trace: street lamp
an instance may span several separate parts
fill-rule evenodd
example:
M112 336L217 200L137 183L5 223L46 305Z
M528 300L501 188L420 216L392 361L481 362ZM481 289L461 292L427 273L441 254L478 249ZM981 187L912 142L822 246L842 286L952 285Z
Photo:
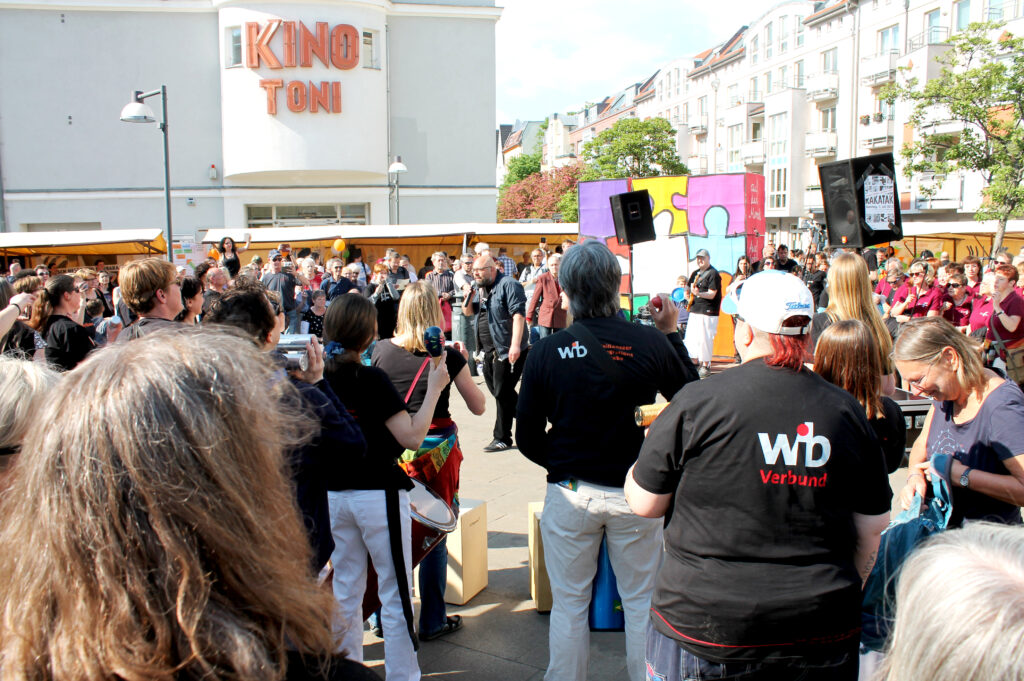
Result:
M172 233L170 189L167 114L167 103L166 86L161 85L160 89L147 92L133 91L131 101L121 110L120 121L134 123L151 123L156 122L154 112L143 100L156 95L160 95L162 102L162 119L159 126L163 136L164 186L165 208L166 214L165 237L168 261L173 262Z
M393 189L392 190L395 196L395 224L400 224L400 208L399 185L399 175L408 171L407 167L402 161L400 156L396 156L394 162L389 165L388 172L389 175L394 177Z

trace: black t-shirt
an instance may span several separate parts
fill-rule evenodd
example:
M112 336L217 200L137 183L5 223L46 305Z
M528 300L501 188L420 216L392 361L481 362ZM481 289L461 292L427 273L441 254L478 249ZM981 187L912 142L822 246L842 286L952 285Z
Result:
M231 255L225 255L221 257L219 265L228 271L230 278L235 278L238 274L241 268L240 261L237 255L233 254Z
M116 343L122 343L137 339L149 334L165 329L178 329L183 328L182 323L177 321L151 317L142 317L136 323L124 330L119 334Z
M326 665L319 658L307 658L294 651L287 651L288 664L285 676L285 681L380 681L380 677L369 668L357 662L338 656L331 657Z
M899 468L905 455L906 441L906 422L900 406L895 401L888 397L882 395L882 415L869 421L881 445L888 473L893 473Z
M810 371L769 367L759 358L706 380L686 385L651 427L634 470L635 481L648 492L675 495L665 532L665 554L652 600L653 626L696 656L716 662L795 658L850 644L860 630L861 581L853 560L857 541L853 514L878 515L890 510L891 492L880 448L862 407L849 394Z
M5 337L0 338L0 353L22 359L32 359L37 349L34 329L17 319Z
M428 355L422 352L412 353L388 340L383 340L376 344L371 361L373 366L377 367L386 373L398 394L404 398ZM418 412L424 401L427 390L427 374L432 368L428 365L421 373L407 404L409 410L414 413ZM439 397L432 418L450 418L449 403L452 383L448 382ZM452 381L467 363L460 353L450 348L446 354L446 365Z
M43 335L46 342L45 357L50 364L65 371L70 371L86 357L96 346L88 329L63 315L53 315L48 320Z
M295 293L296 279L291 273L283 272L269 273L262 277L261 282L268 290L275 291L280 295L282 308L286 311L292 311L296 306Z
M560 331L539 341L527 355L518 402L516 440L522 454L548 470L547 481L556 483L571 477L613 487L623 486L628 469L634 462L644 438L644 431L634 423L635 406L653 403L658 392L669 398L687 382L698 378L678 333L666 335L651 327L636 325L617 317L578 319L598 340L622 372L619 381L605 373L601 364L566 331Z
M477 332L477 346L480 351L485 353L493 351L495 349L489 323L488 314L486 306L486 298L482 298L483 294L482 289L478 289L475 301L478 309L476 326Z
M715 268L709 266L706 270L698 270L692 273L688 280L688 286L696 282L701 293L712 290L717 291L714 299L696 298L690 308L690 313L718 316L722 297L721 282L721 276Z
M412 482L397 463L397 459L406 449L395 440L385 422L399 412L407 411L406 405L384 372L374 367L367 367L354 362L341 363L329 361L325 376L335 393L356 421L363 433L367 444L367 457L349 462L350 468L345 478L345 484L337 483L329 488L336 491L347 489L390 489L407 490L412 489Z
M878 262L877 251L874 249L866 249L862 252L862 256L866 263L869 273L874 273L878 268Z
M805 283L812 295L815 307L817 308L820 297L824 289L827 273L819 270L814 272L806 273L803 278Z
M787 273L789 273L799 265L794 259L787 257L785 264L776 258L775 261L775 269Z

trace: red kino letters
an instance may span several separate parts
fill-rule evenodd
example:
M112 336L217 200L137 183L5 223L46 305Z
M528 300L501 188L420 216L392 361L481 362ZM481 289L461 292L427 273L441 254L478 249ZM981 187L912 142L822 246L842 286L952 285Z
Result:
M251 69L268 68L274 70L285 68L311 68L315 57L324 67L345 70L354 69L359 63L360 34L356 28L347 24L340 24L329 30L328 22L317 22L313 31L301 22L274 19L261 26L254 22L246 22L246 66ZM336 113L342 112L341 85L340 81L322 81L318 84L311 81L275 79L261 79L258 84L267 92L267 114L276 115L278 91L284 89L287 108L294 113L302 111ZM280 29L284 45L279 58L271 45L271 41Z

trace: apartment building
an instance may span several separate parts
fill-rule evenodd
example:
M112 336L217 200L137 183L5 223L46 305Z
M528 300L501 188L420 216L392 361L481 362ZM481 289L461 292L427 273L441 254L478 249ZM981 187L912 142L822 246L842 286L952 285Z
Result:
M825 3L783 0L743 26L730 39L693 56L664 63L637 99L637 115L642 118L658 116L668 119L678 131L677 151L693 174L755 172L765 175L767 228L770 239L795 245L807 244L809 220L825 221L817 168L823 162L888 151L898 155L900 147L915 133L906 123L910 107L885 103L880 97L881 88L895 80L904 66L923 83L940 73L934 61L951 34L976 21L1006 21L1011 32L1024 29L1024 0L843 0ZM946 179L937 193L929 197L920 189L936 181L930 177L899 178L905 233L942 233L971 222L980 203L981 177L970 175ZM939 120L936 130L955 131L957 123Z

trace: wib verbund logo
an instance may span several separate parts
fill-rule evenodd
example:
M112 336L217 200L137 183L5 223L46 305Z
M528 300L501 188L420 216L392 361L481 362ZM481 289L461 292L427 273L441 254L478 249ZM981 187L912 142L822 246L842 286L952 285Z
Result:
M758 433L759 442L766 465L776 467L781 456L783 465L790 468L799 466L801 452L803 456L802 464L804 469L820 468L829 460L831 453L831 444L827 437L814 435L814 422L804 422L797 427L796 436L791 440L787 433L777 433L773 444L768 433ZM827 482L827 473L823 472L819 475L811 475L807 472L799 473L792 470L779 471L770 469L761 469L760 476L763 484L807 486L812 487L825 486Z
M581 358L586 357L588 353L586 347L582 346L578 341L574 341L570 347L561 347L557 348L559 354L562 359Z

